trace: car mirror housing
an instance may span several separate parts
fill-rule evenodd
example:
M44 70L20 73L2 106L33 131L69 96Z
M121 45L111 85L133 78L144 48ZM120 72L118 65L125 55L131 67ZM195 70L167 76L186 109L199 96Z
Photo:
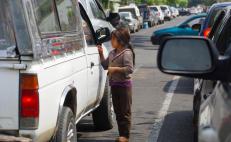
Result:
M208 39L204 37L192 36L184 36L180 37L170 37L165 39L161 45L158 53L157 62L159 69L164 73L178 75L186 76L190 77L205 78L209 77L209 74L212 74L216 67L218 58L218 53L212 42Z
M107 28L101 28L97 30L96 33L96 38L97 44L101 44L110 40L110 30Z

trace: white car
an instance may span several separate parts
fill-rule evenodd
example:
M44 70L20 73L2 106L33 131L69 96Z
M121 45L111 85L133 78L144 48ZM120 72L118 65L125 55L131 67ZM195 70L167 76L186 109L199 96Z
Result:
M164 18L165 16L160 7L161 6L152 5L154 6L150 6L150 9L153 10L159 19L159 23L164 23Z
M160 7L162 11L164 14L164 16L165 20L169 20L169 22L172 18L172 14L169 6L165 5L161 5Z
M137 32L135 31L139 31L139 21L135 19L135 16L134 18L131 12L119 12L119 14L121 18L122 19L128 23L129 29L132 33Z
M96 43L101 43L108 40L110 36L109 29L102 27L96 31L93 30L91 22L87 19L82 7L80 8L77 1L69 0L61 1L58 3L53 0L2 0L0 7L0 88L0 133L4 135L30 139L34 142L45 142L49 141L68 142L77 142L76 124L86 115L93 112L93 118L96 128L101 129L108 129L112 128L112 122L111 103L109 87L107 79L107 72L101 67ZM107 50L103 45L106 57L108 55ZM13 141L10 136L9 141Z
M140 13L139 9L135 4L131 4L128 6L120 7L118 8L118 12L131 12L133 16L137 21L138 19L139 24L139 28L140 30L143 26L143 18Z

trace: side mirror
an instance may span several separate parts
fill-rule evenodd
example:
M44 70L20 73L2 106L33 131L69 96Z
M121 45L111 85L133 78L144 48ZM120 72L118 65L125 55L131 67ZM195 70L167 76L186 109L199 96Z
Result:
M96 36L97 44L101 44L110 40L110 30L107 28L101 28L96 31Z
M168 74L183 75L181 76L195 77L202 78L208 74L213 72L215 69L218 58L218 52L213 50L216 49L213 44L209 39L203 37L199 37L195 36L195 37L184 36L182 37L174 37L166 38L166 40L161 44L160 49L158 55L158 66L161 71Z
M201 24L195 24L192 26L192 30L197 31L199 32L201 28Z

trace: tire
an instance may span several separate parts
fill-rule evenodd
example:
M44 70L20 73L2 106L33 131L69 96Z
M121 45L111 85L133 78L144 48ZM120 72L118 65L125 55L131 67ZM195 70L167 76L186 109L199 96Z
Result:
M77 132L76 128L75 119L72 111L69 107L65 107L65 105L62 110L61 116L59 120L58 127L58 129L56 133L55 140L57 142L66 142L70 140L70 142L77 142ZM68 139L68 133L70 134L70 136ZM72 131L72 133L69 133L70 132Z
M109 83L107 80L104 92L104 95L101 101L100 105L93 113L92 118L93 116L93 121L96 129L99 130L108 130L113 128L113 113L112 106L111 93Z

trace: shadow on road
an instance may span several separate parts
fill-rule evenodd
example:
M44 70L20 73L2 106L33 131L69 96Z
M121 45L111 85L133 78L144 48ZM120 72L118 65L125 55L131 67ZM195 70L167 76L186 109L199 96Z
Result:
M181 94L192 95L193 93L194 80L190 78L187 78L181 77L177 86L176 90L173 92L176 94ZM170 82L167 82L163 89L164 92L168 92L171 84L173 81L168 81Z
M159 139L158 137L158 142L193 142L193 133L192 118L193 114L192 111L179 111L181 112L176 112L168 114L165 118L165 120L160 132ZM187 139L187 140L185 139L186 137Z

